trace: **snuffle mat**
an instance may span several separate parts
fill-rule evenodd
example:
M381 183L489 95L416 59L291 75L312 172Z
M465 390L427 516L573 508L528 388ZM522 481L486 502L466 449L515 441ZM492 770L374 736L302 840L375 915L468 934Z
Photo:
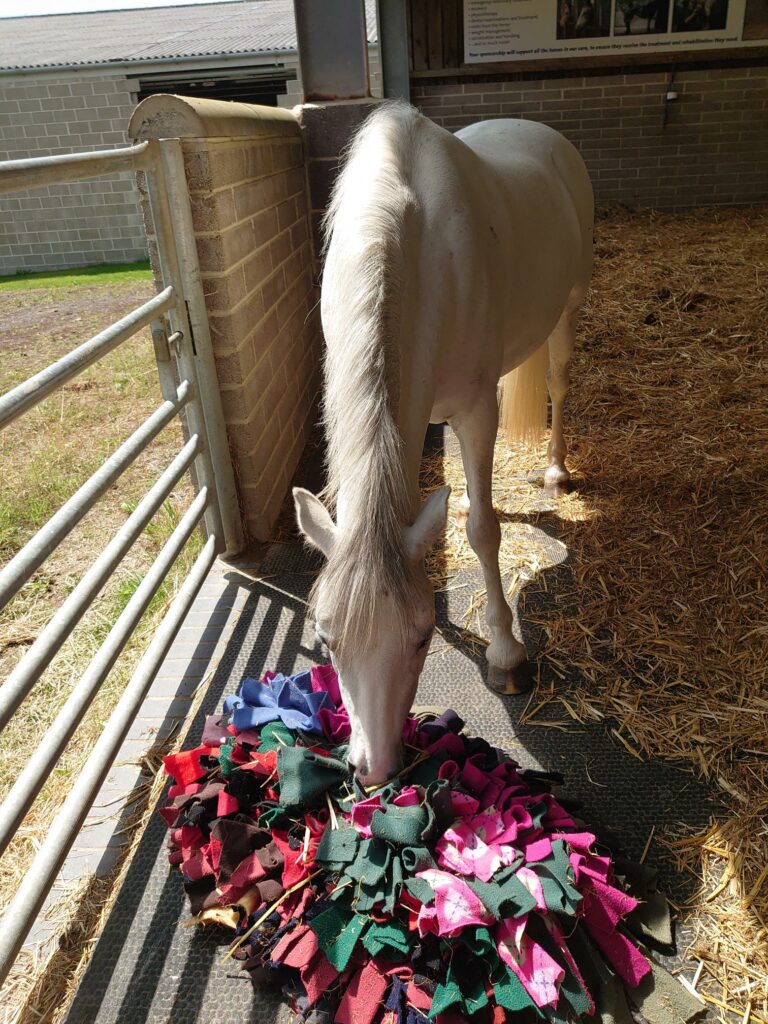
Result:
M575 805L552 794L559 775L525 770L483 739L467 737L456 711L407 716L403 731L405 765L385 786L364 789L345 761L350 724L333 667L323 664L288 678L270 673L261 680L244 679L237 696L226 698L223 715L207 718L200 746L163 758L173 781L161 812L170 829L170 862L181 870L194 921L235 931L226 958L236 960L257 985L278 985L299 1020L314 1024L459 1024L594 1021L604 1024L674 1024L691 1020L702 1007L655 959L648 947L668 948L672 941L668 910L650 868L626 859L607 836L598 836L574 815Z

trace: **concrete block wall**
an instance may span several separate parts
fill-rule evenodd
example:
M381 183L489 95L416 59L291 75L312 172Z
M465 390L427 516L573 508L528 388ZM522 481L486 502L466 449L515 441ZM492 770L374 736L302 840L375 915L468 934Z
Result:
M674 209L705 204L741 204L768 200L768 61L747 65L677 70L675 83L678 99L668 104L664 123L664 97L667 90L668 69L608 71L580 75L544 73L445 79L413 79L412 102L437 123L453 132L476 121L502 117L522 117L544 122L564 133L579 149L589 167L598 200L623 202L630 206Z
M326 103L309 103L295 109L303 130L307 157L307 171L309 190L310 215L316 270L319 275L322 247L322 221L334 183L339 172L343 153L353 135L377 103L377 99L338 101Z
M318 293L314 283L302 141L297 123L291 136L183 141L201 273L226 423L247 532L252 541L268 540L316 415L321 339L317 309Z
M134 179L129 173L79 183L55 185L0 197L0 275L111 262L131 262L146 259L146 244ZM126 125L136 102L132 86L124 75L82 74L0 76L0 161L64 153L116 148L128 144Z

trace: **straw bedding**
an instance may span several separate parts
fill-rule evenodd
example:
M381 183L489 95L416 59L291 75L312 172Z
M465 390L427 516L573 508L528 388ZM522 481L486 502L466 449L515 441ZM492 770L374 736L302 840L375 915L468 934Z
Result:
M656 835L683 868L700 878L700 892L684 911L698 921L689 960L698 990L722 1013L731 1010L738 1020L768 1022L768 692L766 685L766 569L768 565L768 373L766 341L768 312L768 207L707 209L676 215L603 210L596 227L597 263L593 287L581 319L566 418L575 491L541 512L541 493L525 481L528 471L544 464L545 448L510 450L502 440L497 446L494 502L509 521L503 524L502 570L513 591L538 573L540 552L530 543L530 523L555 522L570 555L569 564L546 570L533 584L557 593L557 602L529 616L549 638L539 653L540 682L525 714L531 723L545 704L557 703L564 723L603 719L616 738L636 757L674 759L717 783L722 794L722 813L704 834ZM463 531L455 520L448 530L442 577L472 562ZM458 456L450 453L440 469L458 497L464 481ZM559 680L566 665L577 670L581 681L566 691ZM482 595L469 608L474 619Z

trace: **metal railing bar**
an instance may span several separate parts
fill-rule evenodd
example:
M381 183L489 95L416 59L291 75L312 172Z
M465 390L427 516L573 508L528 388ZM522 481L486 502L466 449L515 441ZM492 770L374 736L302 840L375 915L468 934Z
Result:
M0 929L0 985L4 981L89 811L151 684L216 556L217 537L211 535L202 550L106 724L85 765L48 832L30 868L5 912Z
M141 618L191 535L199 523L209 499L207 489L203 488L193 501L112 627L99 650L70 694L60 712L37 745L36 753L21 772L0 806L0 856L5 849L48 778L50 770L56 763L87 711Z
M187 298L180 267L164 161L162 157L167 141L150 140L154 161L152 173L145 176L157 242L157 250L162 278L173 286L176 294ZM202 401L198 400L187 407L185 417L189 433L199 433L204 442L201 457L195 464L196 481L201 486L208 485L212 498L204 520L207 534L217 536L222 544L227 540L223 530L219 494L212 462L212 453ZM201 395L201 377L191 341L193 336L186 302L179 301L168 314L172 335L178 333L184 341L175 346L177 364L180 375L194 382L199 400ZM225 456L229 462L231 458L227 449Z
M161 313L172 308L176 300L173 288L169 286L113 324L41 371L0 397L0 429L38 403L58 387L80 373L147 325Z
M106 491L138 457L180 411L192 397L191 384L185 380L180 383L175 399L164 402L143 423L64 504L8 563L0 572L0 612L36 570L80 521Z
M4 728L8 721L89 607L114 570L165 500L201 449L200 437L195 433L147 493L104 550L90 567L50 620L0 688L0 731Z
M133 146L111 150L101 150L78 154L57 155L0 162L0 193L16 192L58 183L75 182L125 171L136 171L146 169L151 166L151 151L147 141Z

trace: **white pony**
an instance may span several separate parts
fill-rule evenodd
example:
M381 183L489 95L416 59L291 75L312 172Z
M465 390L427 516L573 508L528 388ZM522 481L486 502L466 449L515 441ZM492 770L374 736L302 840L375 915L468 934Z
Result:
M328 212L321 308L326 343L324 408L327 435L329 484L324 498L335 508L336 521L321 500L305 490L294 489L298 523L306 538L328 557L313 594L316 630L331 652L352 726L349 759L366 783L380 783L398 768L402 725L413 700L434 627L434 596L424 568L424 556L445 526L449 488L434 491L419 510L419 467L427 425L448 421L459 438L469 497L467 535L483 569L487 595L489 685L504 692L519 692L531 684L526 649L513 635L513 618L502 587L498 562L500 530L492 503L493 454L498 425L498 379L519 367L511 412L529 416L535 390L534 355L548 340L552 430L544 486L556 494L568 483L562 415L574 338L574 316L585 296L592 270L593 196L585 166L575 148L553 129L526 120L488 120L451 135L404 103L386 103L368 118L353 141Z

